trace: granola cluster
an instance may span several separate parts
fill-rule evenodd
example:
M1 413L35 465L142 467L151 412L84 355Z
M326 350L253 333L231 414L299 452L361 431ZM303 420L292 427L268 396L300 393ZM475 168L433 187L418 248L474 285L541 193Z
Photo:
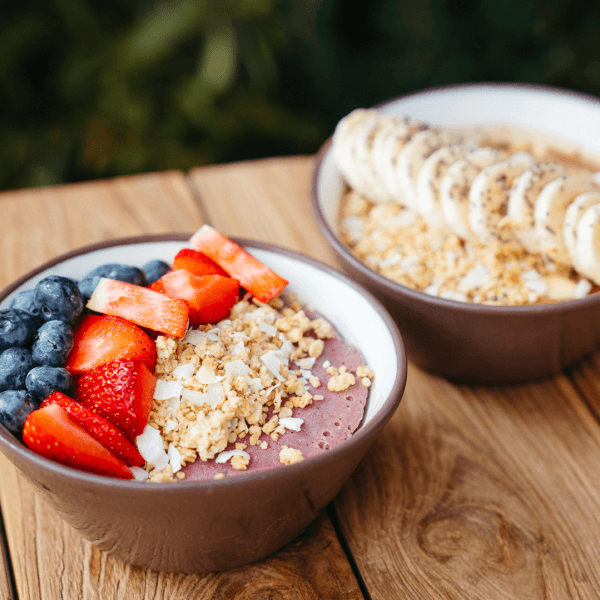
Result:
M486 246L461 240L458 236L443 229L431 227L423 218L393 202L374 204L357 192L349 190L342 199L340 217L342 237L359 260L391 280L406 286L441 298L492 305L525 305L583 297L593 289L588 280L580 276L570 267L548 260L540 254L530 253L521 246L510 244L491 244Z
M279 297L268 305L245 299L234 305L229 318L214 325L207 325L191 330L180 340L160 335L156 341L158 358L155 373L157 380L154 404L149 418L150 434L159 433L168 464L161 460L146 465L150 481L170 481L174 477L184 478L181 467L196 460L224 462L229 461L234 470L246 470L251 457L245 451L249 445L267 449L270 440L275 441L289 429L298 431L303 421L297 415L297 410L324 399L318 391L323 383L309 371L323 352L324 340L335 337L334 327L322 318L310 319L294 298L287 307ZM329 368L330 379L326 384L329 390L343 391L355 383L355 376L342 366ZM292 464L304 458L299 450L283 446L279 456L281 464ZM363 386L369 386L374 372L366 367L359 367L358 378ZM225 451L226 447L234 443L236 449Z

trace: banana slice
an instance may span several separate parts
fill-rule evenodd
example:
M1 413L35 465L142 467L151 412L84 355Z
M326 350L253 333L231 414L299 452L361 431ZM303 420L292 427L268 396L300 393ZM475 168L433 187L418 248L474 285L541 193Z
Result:
M376 170L383 182L384 186L388 191L392 199L399 204L403 204L403 197L398 178L396 174L398 157L401 151L409 140L416 134L421 131L428 129L427 125L421 122L413 120L409 118L403 118L386 135L382 135L380 140L374 140L373 151L373 160L376 166Z
M472 236L468 220L468 202L471 185L476 176L485 168L501 160L501 155L498 150L486 147L474 150L450 166L440 182L439 195L440 203L445 221L452 231L465 241Z
M504 224L511 228L519 242L530 252L539 252L539 242L534 227L534 206L542 188L552 181L567 174L566 168L554 163L538 163L523 172L517 180L510 192L508 201L507 214Z
M431 128L417 133L406 143L399 154L397 162L396 175L398 179L399 189L402 196L403 204L414 211L418 212L417 178L420 170L429 156L440 147L461 141L461 137L456 133L445 130Z
M332 139L334 157L335 161L343 176L350 186L357 190L360 183L357 179L356 174L355 144L357 137L356 132L367 123L373 123L379 119L379 114L377 110L359 108L354 110L342 119L338 124L334 132Z
M470 189L468 211L469 226L478 241L485 244L495 241L508 242L513 240L512 231L502 225L503 218L506 214L510 189L517 178L534 163L534 158L528 152L520 152L511 156L508 160L497 163L483 169L474 179Z
M378 119L365 119L354 131L352 136L354 152L354 172L353 176L358 183L358 191L375 202L384 202L390 197L382 181L377 175L374 166L374 161L372 154L374 141L382 130L385 132L387 126L394 126L396 120L392 117L379 115Z
M600 285L600 204L594 204L586 209L579 220L576 227L576 239L574 253L576 258L577 270L598 285Z
M577 225L584 212L591 206L596 204L600 204L600 192L587 192L577 196L569 205L566 210L563 225L563 238L566 248L575 268L578 269L576 255Z
M417 181L418 211L430 226L439 228L444 226L445 222L440 200L440 187L442 179L452 164L473 150L473 146L468 144L451 144L435 150L426 160L417 175Z
M539 242L539 250L555 261L570 265L570 256L565 245L563 235L563 226L567 206L580 194L592 191L598 191L598 187L591 178L572 177L567 175L554 180L543 187L537 198L534 209L534 231Z

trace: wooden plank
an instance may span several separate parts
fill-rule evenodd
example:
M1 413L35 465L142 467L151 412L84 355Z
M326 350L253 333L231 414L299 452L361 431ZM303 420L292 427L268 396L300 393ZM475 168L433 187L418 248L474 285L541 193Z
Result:
M531 384L491 388L456 386L411 367L407 391L397 414L336 501L341 527L372 599L392 597L397 593L407 598L430 599L571 598L596 597L600 584L600 552L597 542L600 531L600 491L596 483L600 463L600 428L566 376Z
M13 583L11 579L11 566L7 548L7 541L5 535L3 522L0 522L0 599L5 600L16 600L13 591Z
M151 598L243 598L264 596L271 592L282 598L361 598L362 594L328 517L324 515L301 537L272 557L245 568L215 575L186 575L158 573L132 567L98 550L62 521L37 495L6 459L0 456L0 496L19 597L34 600L41 598L123 598L129 600ZM149 233L192 232L204 222L202 209L198 206L185 177L178 171L37 190L27 190L0 194L0 220L7 229L0 242L1 261L0 286L4 285L46 260L74 248L107 239Z
M308 254L332 265L336 264L334 254L316 227L310 204L310 188L311 174L314 163L314 157L295 157L268 159L251 162L198 168L191 171L188 177L204 204L207 220L226 235L266 241Z

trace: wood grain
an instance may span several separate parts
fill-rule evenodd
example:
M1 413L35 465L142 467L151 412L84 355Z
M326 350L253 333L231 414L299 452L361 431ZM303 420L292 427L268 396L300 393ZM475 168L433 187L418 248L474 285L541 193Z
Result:
M302 536L272 557L248 567L221 574L194 576L154 572L132 567L98 550L67 525L44 503L4 457L0 457L0 498L20 600L48 598L77 599L137 599L280 598L363 598L358 585L328 517L324 515ZM178 171L36 190L27 190L0 194L0 220L7 228L0 242L1 257L0 285L3 286L44 261L76 247L107 239L149 233L192 232L204 222L204 215L212 213L198 204L184 175ZM221 199L204 196L208 205ZM0 591L7 585L1 578ZM231 172L223 170L226 180Z
M331 265L336 265L334 254L317 228L312 213L310 203L310 181L314 161L313 157L280 158L194 169L189 174L190 181L204 204L207 220L226 235L243 237L278 244L310 255Z
M408 389L397 414L336 501L341 527L372 598L388 598L398 594L414 599L595 598L600 585L598 537L600 533L600 491L597 485L597 473L600 468L600 432L597 422L565 376L533 384L492 388L458 386L424 373L411 365Z

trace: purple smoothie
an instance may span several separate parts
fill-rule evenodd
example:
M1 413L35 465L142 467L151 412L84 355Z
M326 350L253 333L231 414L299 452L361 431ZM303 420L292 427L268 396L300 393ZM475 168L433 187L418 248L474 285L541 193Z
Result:
M279 460L279 453L284 445L301 451L305 459L328 451L349 438L359 425L363 417L369 390L361 384L358 378L353 386L342 392L332 392L327 389L327 381L331 378L322 365L327 362L339 369L344 364L354 375L357 367L364 364L362 357L357 349L346 344L336 331L336 338L324 340L325 344L324 350L310 371L322 381L319 388L306 387L311 394L324 396L324 400L314 400L306 408L293 408L293 417L304 419L300 432L288 430L275 443L270 436L263 433L256 446L248 446L245 450L250 456L250 462L246 470L240 471L232 469L230 462L218 463L214 460L204 461L199 459L185 466L182 471L185 475L184 481L212 480L219 472L229 477L285 466ZM259 447L263 440L268 442L268 447L264 450ZM235 442L227 446L226 450L235 450ZM248 444L249 435L242 440L236 440ZM271 418L272 408L270 408L267 419ZM297 365L291 363L290 368L297 369Z

